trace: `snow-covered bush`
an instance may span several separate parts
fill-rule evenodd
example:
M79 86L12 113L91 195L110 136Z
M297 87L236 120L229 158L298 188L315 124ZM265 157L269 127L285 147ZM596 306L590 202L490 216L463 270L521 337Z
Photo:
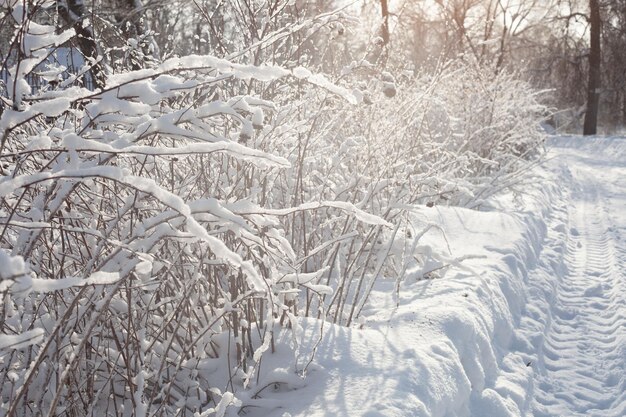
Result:
M359 315L376 280L383 276L402 279L410 252L405 237L422 233L405 220L413 204L470 204L519 167L519 160L532 154L542 139L535 129L538 106L528 88L507 75L492 76L456 62L434 75L401 81L363 61L335 75L315 74L283 55L285 67L263 64L262 53L275 44L298 51L293 37L304 32L308 47L314 50L313 34L328 26L337 31L340 19L331 13L270 32L253 48L228 60L209 55L171 58L145 69L108 74L104 88L93 91L77 86L80 75L46 85L33 94L27 80L55 49L75 35L74 29L59 31L53 26L35 23L24 1L0 1L16 23L7 83L0 107L0 379L0 415L224 415L248 407L269 405L259 398L268 385L290 383L296 371L290 359L268 360L272 351L287 352L276 344L275 332L298 327L297 315L310 315L350 326ZM235 62L248 54L254 64Z
M406 269L406 255L413 249L405 245L407 235L418 235L421 230L410 230L406 215L414 204L478 206L491 193L515 182L520 170L539 154L544 138L539 125L544 109L530 87L509 74L482 70L464 61L449 62L436 73L396 80L390 73L379 72L370 64L364 61L344 69L338 83L346 79L359 87L352 92L358 105L348 104L325 92L304 87L299 96L287 101L278 111L285 125L296 126L283 142L266 141L261 143L269 151L287 156L293 168L284 171L279 190L292 204L307 201L337 201L348 202L369 213L378 215L394 227L378 226L367 228L328 209L322 212L304 213L286 218L286 231L294 249L306 259L305 269L315 271L327 266L329 270L318 278L317 283L331 286L336 291L319 306L312 300L306 300L306 314L317 314L321 306L326 316L336 323L351 324L359 313L375 280L382 276L401 277Z
M493 190L496 182L505 181L506 177L525 167L527 162L539 155L544 137L539 125L546 108L538 101L538 94L526 83L505 72L494 74L491 70L477 67L471 62L459 60L447 63L435 72L412 79L400 81L397 96L391 100L381 100L369 107L365 114L358 118L351 133L364 136L368 143L379 143L380 152L376 152L378 163L390 177L405 178L404 184L412 189L411 195L421 203L465 205L475 205L484 194L485 186Z
M330 288L311 282L324 271L300 275L302 265L287 239L279 218L328 207L348 218L375 224L385 223L347 203L304 202L291 206L273 198L273 189L290 165L288 159L250 147L258 132L270 129L266 137L280 144L285 133L264 126L277 116L275 104L252 94L241 94L251 85L285 87L296 81L333 89L333 85L301 68L243 65L210 56L173 57L152 68L108 76L104 90L92 91L65 83L49 85L33 94L26 78L58 46L74 35L73 29L57 34L55 28L33 22L24 3L11 2L13 16L18 25L15 45L21 52L9 69L8 89L0 117L0 239L1 291L0 350L2 354L0 408L7 415L223 415L228 406L255 406L255 394L268 384L286 381L272 366L261 372L264 355L274 350L274 332L282 326L293 326L299 290L321 295L330 293ZM247 389L247 394L233 395L239 389Z

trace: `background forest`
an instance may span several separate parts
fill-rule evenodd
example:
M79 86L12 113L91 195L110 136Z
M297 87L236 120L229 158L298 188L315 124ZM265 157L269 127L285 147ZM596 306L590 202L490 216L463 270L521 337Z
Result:
M616 131L626 120L624 65L626 2L476 0L372 1L237 0L229 1L127 0L93 1L0 0L0 381L0 413L12 416L161 415L224 415L272 405L263 401L263 391L296 377L304 378L313 358L298 357L298 317L307 316L345 326L359 325L370 292L379 280L390 280L397 291L408 267L420 267L423 279L434 278L444 267L463 261L425 250L414 256L419 237L438 225L416 230L408 219L413 206L455 205L488 210L488 198L501 190L519 187L521 174L541 155L545 130L581 131L584 114L596 114L599 99L601 131ZM294 334L293 342L276 342L282 334Z

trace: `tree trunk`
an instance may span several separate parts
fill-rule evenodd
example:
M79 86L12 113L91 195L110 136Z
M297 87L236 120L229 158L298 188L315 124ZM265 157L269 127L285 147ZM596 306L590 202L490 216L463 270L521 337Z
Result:
M622 126L625 127L626 127L626 89L622 89Z
M601 21L599 0L589 0L590 16L590 42L589 65L589 78L587 92L587 104L583 132L584 135L593 135L597 133L597 124L601 78L601 43L600 39L601 31Z
M383 42L385 46L389 43L390 39L389 24L389 13L387 0L380 0L381 8L381 12L383 20L382 27L382 36Z

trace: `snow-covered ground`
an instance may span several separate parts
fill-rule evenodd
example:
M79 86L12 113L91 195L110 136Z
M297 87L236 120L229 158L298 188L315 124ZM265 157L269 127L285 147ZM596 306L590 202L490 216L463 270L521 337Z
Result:
M372 297L361 326L346 328L325 324L321 338L318 321L303 318L300 336L303 345L317 348L315 360L310 364L305 350L294 367L308 375L303 381L277 371L271 377L285 383L271 384L257 395L260 408L250 407L244 410L250 416L459 416L493 417L518 416L626 416L626 138L561 137L550 140L547 161L526 177L525 193L506 196L495 202L497 210L483 211L438 207L416 209L412 220L417 231L430 224L438 224L416 242L415 255L430 260L422 270L411 264L396 295L394 281L382 283ZM268 415L266 406L282 404ZM430 254L447 253L445 259ZM285 344L292 336L285 334Z
M552 143L550 167L563 189L563 198L557 202L552 216L548 220L548 232L540 258L540 266L530 274L528 303L519 330L520 339L526 343L520 348L534 364L533 382L527 395L524 411L531 410L534 416L574 416L621 417L626 415L626 140L622 138L609 139L559 138Z

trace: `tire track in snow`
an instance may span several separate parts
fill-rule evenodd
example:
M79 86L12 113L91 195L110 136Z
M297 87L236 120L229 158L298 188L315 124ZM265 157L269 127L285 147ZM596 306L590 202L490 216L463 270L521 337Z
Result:
M560 235L566 239L565 249L561 261L562 268L551 266L545 270L550 262L544 264L542 274L562 273L556 280L548 312L544 320L545 324L537 353L529 411L536 417L572 416L621 417L626 416L626 277L624 273L626 248L620 238L620 229L611 218L613 212L612 193L607 191L595 168L585 164L584 160L563 155L562 160L573 172L567 215L567 225ZM558 242L552 241L552 247L558 247ZM617 210L622 201L618 199ZM552 226L558 231L560 225Z

